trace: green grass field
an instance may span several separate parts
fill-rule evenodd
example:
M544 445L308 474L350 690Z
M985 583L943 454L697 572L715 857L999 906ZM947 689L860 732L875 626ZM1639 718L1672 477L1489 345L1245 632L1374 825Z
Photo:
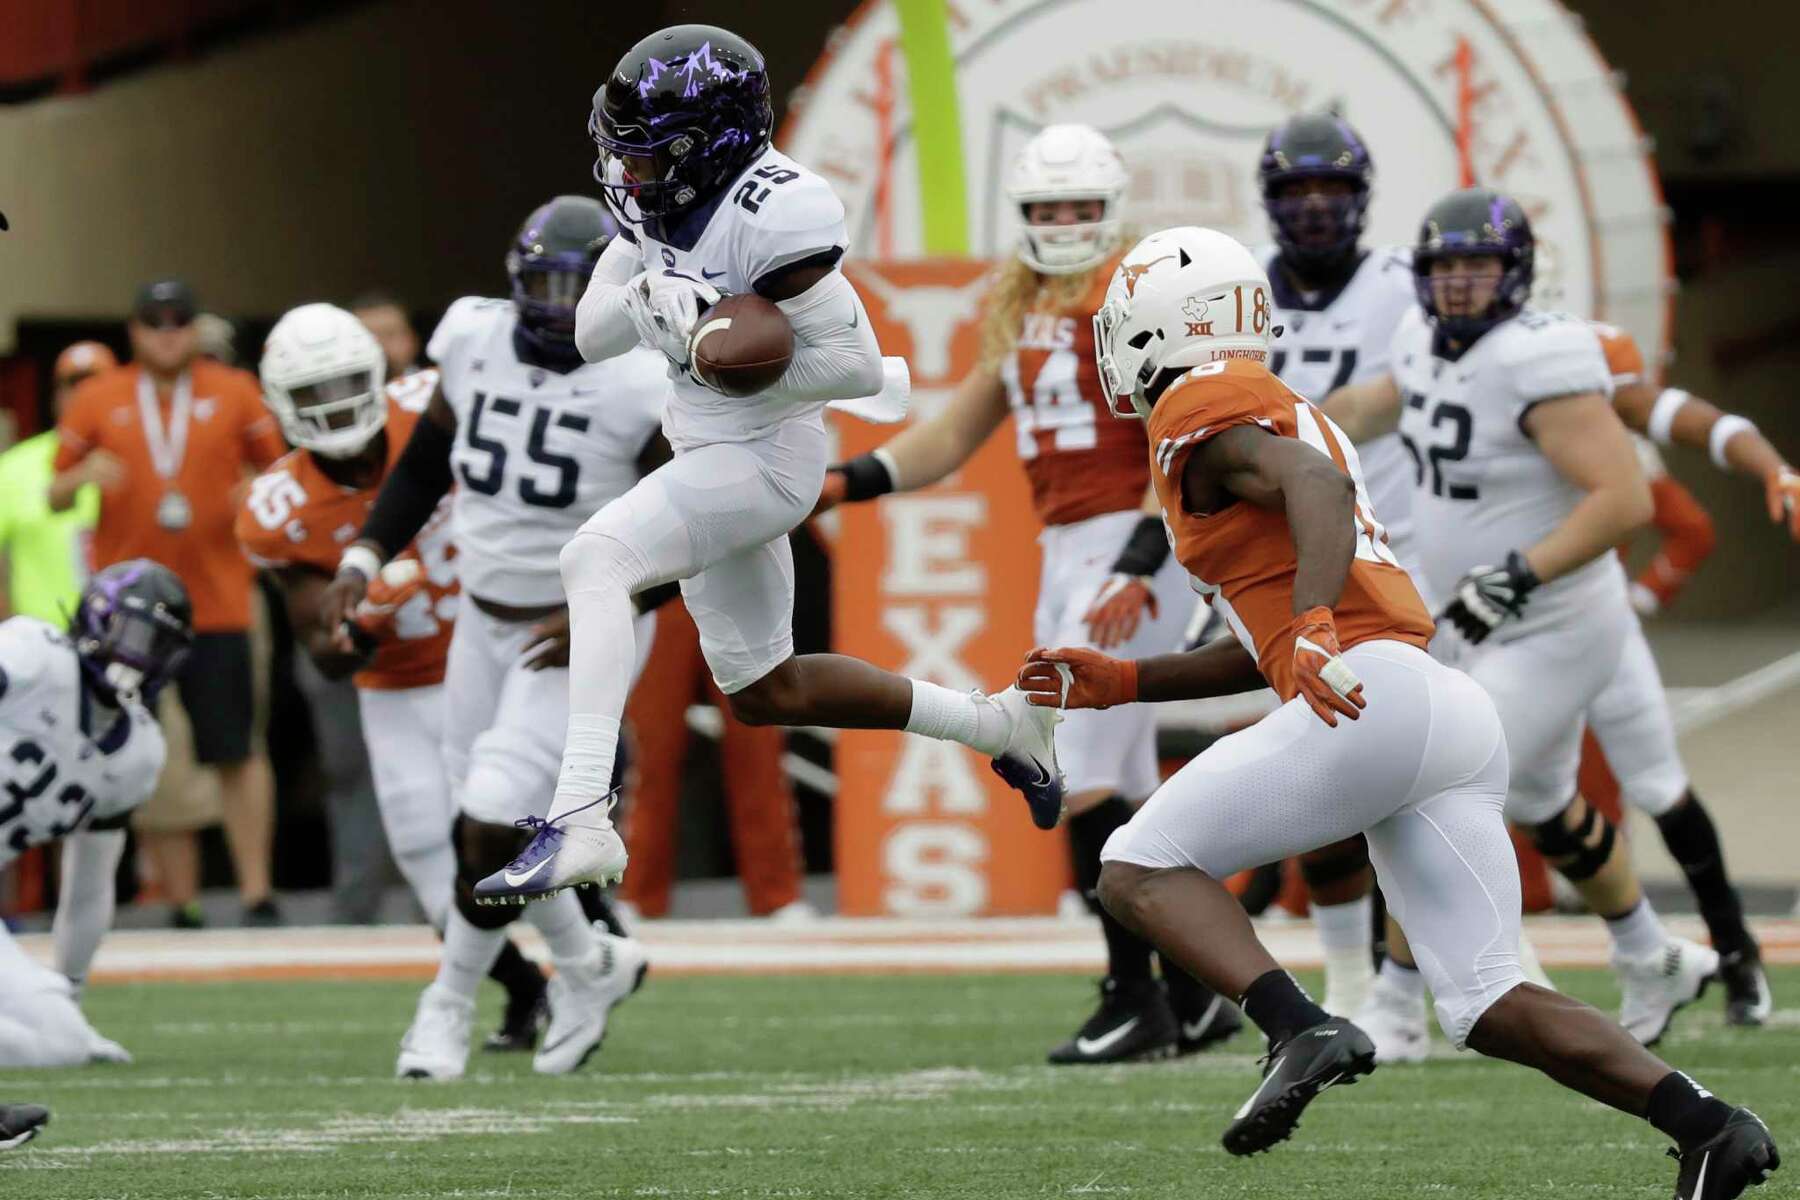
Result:
M0 1156L0 1196L53 1200L423 1197L1333 1197L1670 1196L1675 1171L1656 1132L1512 1067L1461 1055L1381 1072L1318 1101L1294 1141L1254 1160L1230 1159L1217 1143L1225 1122L1254 1085L1258 1043L1247 1033L1215 1053L1179 1062L1121 1068L1049 1069L1041 1055L1087 1008L1089 984L1069 976L655 978L643 992L618 1012L606 1048L582 1073L554 1080L532 1076L527 1057L475 1055L470 1077L449 1086L392 1080L393 1050L419 991L413 984L353 982L119 985L95 989L88 1003L95 1024L136 1053L134 1066L0 1074L0 1097L48 1102L55 1114L48 1133L26 1149ZM1664 1045L1666 1056L1727 1097L1754 1106L1780 1135L1800 1131L1800 1022L1780 1019L1767 1031L1726 1030L1711 994ZM1568 972L1558 983L1600 1004L1616 1000L1609 978L1598 972ZM1800 969L1782 969L1773 980L1778 998L1800 996ZM1800 1169L1790 1169L1757 1196L1795 1195Z

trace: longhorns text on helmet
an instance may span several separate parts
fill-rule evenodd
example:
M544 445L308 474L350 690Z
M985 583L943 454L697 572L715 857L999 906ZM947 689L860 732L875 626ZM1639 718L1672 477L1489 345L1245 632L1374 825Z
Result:
M1467 133L1475 177L1518 198L1539 237L1539 296L1574 312L1602 316L1628 329L1653 356L1665 342L1668 265L1662 206L1641 134L1609 71L1575 20L1553 0L1501 5L1462 0L1410 5L1371 4L1361 0L1292 0L1277 23L1237 0L1139 0L1127 22L1104 0L997 0L990 4L956 4L946 30L955 70L971 255L996 258L1010 249L1019 229L1004 177L1017 149L1047 124L1084 121L1113 139L1130 170L1125 217L1142 230L1190 223L1215 227L1255 246L1269 237L1257 185L1257 162L1267 131L1293 114L1336 107L1366 139L1377 169L1365 244L1410 245L1426 207L1460 182L1458 134ZM892 158L883 158L876 62L900 31L893 0L869 0L835 37L798 96L777 143L831 180L849 209L853 257L873 253L876 195L889 196L894 258L917 256L922 237L919 152L904 94L893 97ZM1458 46L1467 46L1465 79L1473 100L1466 123L1458 115Z

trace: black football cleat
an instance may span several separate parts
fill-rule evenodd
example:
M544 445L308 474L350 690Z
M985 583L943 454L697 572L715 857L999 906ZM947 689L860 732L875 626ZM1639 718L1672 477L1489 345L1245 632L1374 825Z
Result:
M1719 1131L1710 1138L1684 1151L1669 1148L1668 1154L1680 1162L1675 1194L1676 1200L1729 1200L1742 1194L1747 1187L1761 1185L1780 1164L1780 1156L1769 1130L1759 1118L1747 1108L1740 1107L1733 1110Z
M26 1104L0 1104L0 1151L13 1149L33 1139L47 1123L50 1115L48 1109L40 1105Z
M1176 1055L1183 1056L1194 1054L1230 1039L1243 1028L1243 1018L1237 1006L1198 982L1191 984L1205 996L1183 997L1178 1001L1174 994L1175 988L1171 986L1171 999L1177 1023Z
M1101 1004L1070 1040L1052 1049L1047 1062L1057 1065L1117 1063L1170 1057L1174 1052L1177 1039L1176 1022L1162 984L1154 979L1124 982L1109 976L1100 981Z
M1721 956L1718 976L1725 988L1725 1015L1728 1025L1747 1027L1764 1026L1772 1011L1772 996L1758 947L1753 943L1747 947Z
M1250 1155L1267 1150L1292 1135L1306 1106L1325 1088L1353 1082L1376 1069L1375 1047L1368 1035L1346 1018L1333 1017L1294 1035L1286 1042L1271 1048L1261 1084L1236 1114L1222 1137L1224 1148L1233 1155Z
M487 1036L482 1045L483 1052L530 1052L534 1050L541 1032L548 1021L549 1013L546 983L540 979L538 987L531 991L515 991L509 993L499 1028Z

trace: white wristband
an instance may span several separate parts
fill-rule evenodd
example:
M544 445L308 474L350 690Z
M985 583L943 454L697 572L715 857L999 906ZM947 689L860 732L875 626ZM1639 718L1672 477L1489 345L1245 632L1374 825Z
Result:
M1648 421L1647 432L1651 439L1659 445L1670 445L1672 424L1678 410L1692 398L1690 393L1680 388L1667 388L1660 393L1653 405Z
M1730 463L1726 456L1727 445L1732 438L1741 433L1757 434L1757 427L1747 418L1734 414L1722 415L1714 424L1709 435L1709 452L1714 464L1722 470L1730 470Z
M362 574L366 582L372 582L379 574L382 564L381 558L366 545L355 544L346 549L341 556L338 566L339 574L350 569Z

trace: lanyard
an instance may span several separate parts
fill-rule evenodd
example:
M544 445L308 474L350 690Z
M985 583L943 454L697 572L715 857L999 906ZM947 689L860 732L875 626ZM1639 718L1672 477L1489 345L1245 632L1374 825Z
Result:
M141 423L153 467L162 480L169 481L176 476L184 460L193 402L190 376L185 372L179 377L173 391L169 424L164 427L152 380L147 371L139 374L137 396Z

